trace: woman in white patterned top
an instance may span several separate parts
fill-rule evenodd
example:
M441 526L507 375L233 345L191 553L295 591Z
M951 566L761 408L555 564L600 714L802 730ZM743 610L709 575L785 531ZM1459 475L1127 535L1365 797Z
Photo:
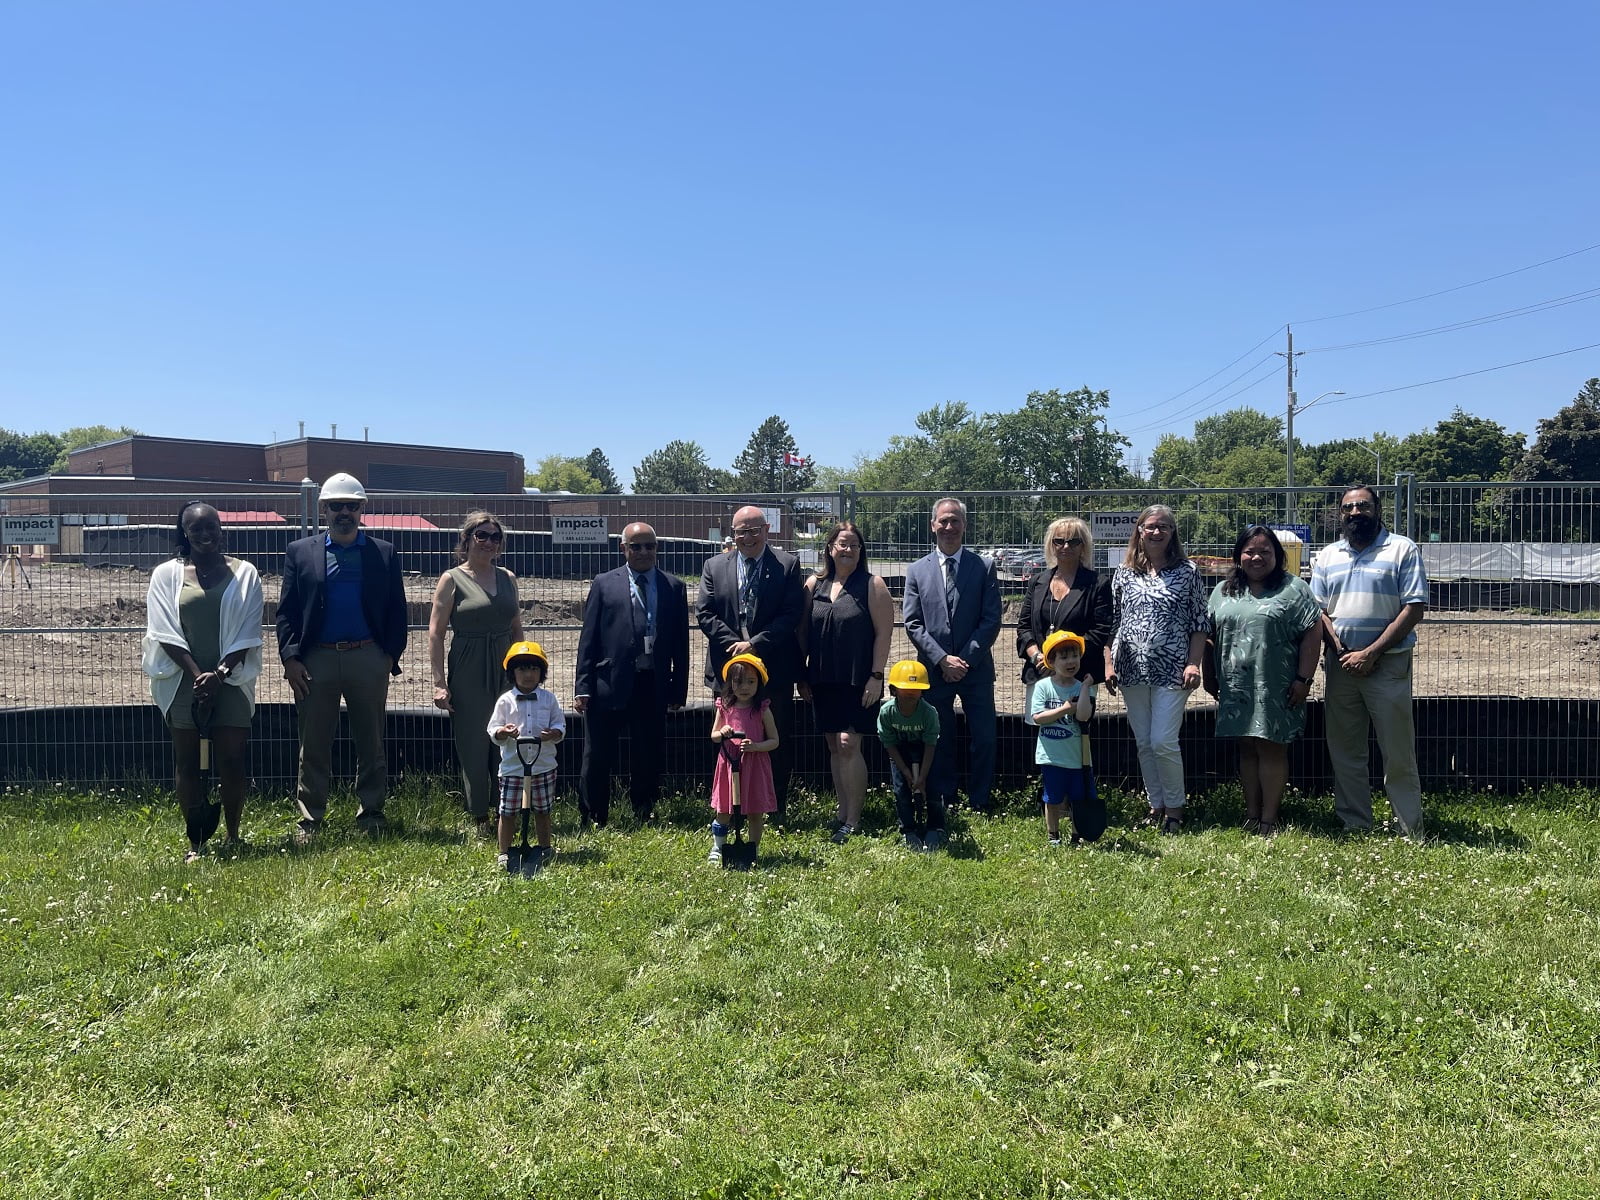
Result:
M1117 568L1111 583L1114 636L1106 654L1106 686L1114 694L1121 690L1136 743L1152 821L1170 835L1180 831L1186 799L1179 736L1187 696L1202 682L1200 665L1209 629L1206 587L1182 548L1171 509L1154 504L1140 512L1129 541L1125 562Z

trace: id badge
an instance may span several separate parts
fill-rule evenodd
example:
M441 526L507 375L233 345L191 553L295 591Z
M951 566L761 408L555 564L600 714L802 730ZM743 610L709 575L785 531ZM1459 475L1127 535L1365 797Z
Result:
M652 656L654 647L655 635L650 634L645 636L644 641L644 653Z

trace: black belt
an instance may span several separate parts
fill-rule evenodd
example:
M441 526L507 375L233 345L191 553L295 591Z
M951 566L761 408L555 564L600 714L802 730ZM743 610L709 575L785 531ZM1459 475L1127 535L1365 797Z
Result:
M347 651L376 643L374 638L368 638L361 640L317 643L318 648Z

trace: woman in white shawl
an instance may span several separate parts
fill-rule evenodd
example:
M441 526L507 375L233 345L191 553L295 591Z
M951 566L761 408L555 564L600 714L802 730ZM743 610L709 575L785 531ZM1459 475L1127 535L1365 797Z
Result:
M143 643L143 668L173 737L177 794L190 844L185 862L197 861L225 816L227 844L237 844L246 784L246 754L262 655L262 588L253 564L225 555L221 522L214 507L193 500L177 514L176 557L158 565L152 573L147 598L147 630ZM201 767L201 730L212 741L221 794L221 804L212 801Z

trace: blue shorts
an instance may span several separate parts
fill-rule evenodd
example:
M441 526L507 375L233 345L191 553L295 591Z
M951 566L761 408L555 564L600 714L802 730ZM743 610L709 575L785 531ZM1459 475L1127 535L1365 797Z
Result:
M1045 763L1042 767L1043 793L1043 803L1047 805L1059 805L1065 803L1076 807L1088 800L1098 799L1093 767L1069 768Z

